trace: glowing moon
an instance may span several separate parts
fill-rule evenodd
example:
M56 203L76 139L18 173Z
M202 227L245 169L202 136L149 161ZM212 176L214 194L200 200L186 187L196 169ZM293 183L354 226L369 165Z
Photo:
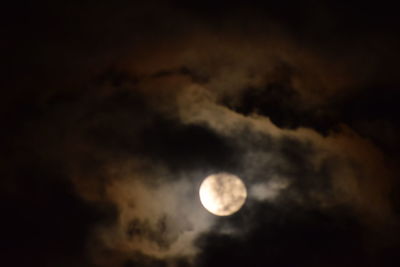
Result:
M215 215L222 216L227 216L232 214L236 212L241 208L245 201L247 196L246 188L244 184L240 178L234 175L227 173L217 173L209 176L205 178L200 187L199 193L201 202L204 207L210 212Z

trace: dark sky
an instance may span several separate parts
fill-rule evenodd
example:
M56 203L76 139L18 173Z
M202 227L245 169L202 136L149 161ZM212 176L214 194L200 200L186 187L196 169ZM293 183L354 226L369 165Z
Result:
M1 199L0 266L83 267L130 267L134 266L199 267L227 266L312 267L380 267L399 266L400 236L400 140L400 78L398 65L400 61L399 10L388 2L292 1L129 1L84 0L80 1L9 1L1 6L0 47L1 68L0 129L0 193ZM201 206L198 195L199 184L208 174L230 172L242 178L248 189L248 198L242 209L231 216L219 217L210 214Z

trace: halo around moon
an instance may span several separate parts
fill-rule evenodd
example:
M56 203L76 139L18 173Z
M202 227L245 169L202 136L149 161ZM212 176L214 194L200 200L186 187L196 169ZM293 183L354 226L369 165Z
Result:
M210 212L215 215L220 216L227 216L232 214L238 211L243 205L246 199L247 195L247 191L245 185L239 177L232 174L226 173L216 173L218 174L213 174L205 178L201 184L199 192L201 204Z

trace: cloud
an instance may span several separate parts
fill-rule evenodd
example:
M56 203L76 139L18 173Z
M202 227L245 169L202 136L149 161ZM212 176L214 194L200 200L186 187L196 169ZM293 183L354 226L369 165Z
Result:
M332 231L339 235L339 241L329 246L335 248L345 241L349 232L369 227L380 228L395 217L389 197L392 173L387 167L383 154L371 141L360 136L346 125L324 135L310 128L289 128L279 127L263 114L238 112L219 100L219 92L212 92L205 84L181 77L181 73L171 72L161 77L157 75L138 79L136 75L127 75L119 83L108 82L114 78L106 78L85 92L52 104L57 97L52 98L41 108L52 112L40 116L39 121L27 126L26 136L35 137L36 143L23 144L46 162L56 161L62 166L64 180L71 181L80 199L99 209L106 204L116 209L111 219L101 219L92 225L86 240L88 259L99 266L109 266L115 264L176 264L213 265L222 258L212 254L227 251L244 250L244 257L231 263L236 264L261 253L261 249L273 249L261 242L276 242L277 236L269 236L266 232L277 227L286 242L277 249L295 251L305 235L311 235L310 246L327 245L325 239L332 238ZM234 173L241 177L249 188L250 197L241 211L224 221L214 217L202 208L198 196L198 188L202 179L208 175L220 171ZM353 252L364 256L360 234L348 237L356 243ZM279 254L270 256L277 265L283 257ZM261 245L252 252L248 250L252 243ZM340 262L349 256L340 250ZM328 252L322 249L318 257L325 258ZM223 249L211 246L213 242L224 245ZM310 229L321 222L321 228ZM296 224L300 224L300 229L291 229ZM282 226L277 225L280 220L286 220ZM315 231L324 233L320 239ZM301 262L309 262L304 257L300 257ZM335 223L326 223L324 218ZM239 100L242 92L237 92Z
M278 231L284 231L293 224L300 223L300 232L317 235L307 227L323 220L319 216L338 221L331 225L327 223L319 231L323 231L326 238L330 238L330 231L336 231L344 241L346 233L355 227L379 227L394 217L388 194L390 190L391 174L386 168L382 153L369 141L344 126L338 131L325 136L309 128L287 129L278 127L267 117L257 114L243 115L221 104L213 94L202 85L193 83L179 89L179 95L172 91L166 102L156 101L170 106L166 109L162 106L153 106L154 100L151 91L146 93L133 87L131 91L115 87L113 92L93 106L97 111L90 110L89 114L106 114L102 116L84 116L82 123L85 135L83 141L101 164L101 179L90 174L82 178L80 163L73 182L82 197L92 202L103 201L113 203L119 212L114 224L102 226L100 222L92 237L91 257L99 266L107 266L108 259L99 256L105 251L122 261L147 261L151 259L175 264L183 258L196 265L214 250L208 243L213 241L207 238L229 238L228 243L240 249L249 245L263 226L244 219L248 215L254 219L268 211L284 208L283 213L272 213L265 229L276 227L276 221L281 217L289 221ZM226 221L218 220L201 207L197 190L202 179L211 173L220 171L235 173L244 179L250 191L250 198L241 211ZM341 224L349 221L350 229L336 229ZM362 246L357 243L356 252L365 255ZM284 236L287 241L300 242L296 237ZM361 242L361 237L355 236L355 242ZM374 178L378 174L382 175L379 181ZM311 242L326 242L319 239ZM309 220L301 216L311 216ZM239 225L247 225L244 230ZM264 236L266 242L271 237Z
M118 205L119 213L119 219L115 225L99 228L98 233L104 246L110 251L123 252L128 260L130 254L134 252L160 259L170 259L193 256L198 250L192 245L194 239L201 233L209 229L215 219L200 207L196 190L190 182L181 179L167 184L163 183L155 188L138 181L133 178L127 177L123 179L115 179L114 183L108 188L109 199ZM100 251L93 251L93 258L97 259Z
M251 196L260 201L271 200L275 199L279 194L281 190L287 188L289 184L287 180L283 179L275 178L270 178L270 181L269 181L265 183L261 183L252 185L250 189L250 196Z
M250 266L260 261L265 265L319 266L329 261L332 266L371 264L378 266L385 248L394 249L397 241L387 236L397 233L398 205L391 195L395 194L398 154L396 147L398 93L386 85L399 83L394 66L398 59L397 44L386 31L358 28L366 19L357 14L360 23L346 24L352 15L335 11L336 4L318 4L315 13L302 4L283 12L281 3L265 3L246 9L243 3L226 5L207 2L201 4L176 1L172 5L161 4L153 8L154 1L138 5L127 2L91 5L90 0L87 4L43 5L27 16L28 23L17 23L15 33L25 28L24 37L17 37L9 46L19 50L4 57L11 64L7 94L1 101L4 110L2 138L4 150L1 189L15 208L10 211L19 223L9 223L5 229L12 229L6 240L19 257L18 246L35 262L47 261L50 265L145 266L182 265L213 266L217 265ZM224 219L213 217L202 208L198 199L198 186L203 178L214 172L229 172L240 176L248 186L250 197L239 213ZM59 259L45 258L54 243L62 244L60 251L72 251L73 256L61 253ZM377 25L390 26L391 16L380 16ZM38 235L26 229L26 224L40 231ZM369 6L367 14L376 14ZM380 239L373 235L377 232L382 233ZM71 223L69 229L63 221Z

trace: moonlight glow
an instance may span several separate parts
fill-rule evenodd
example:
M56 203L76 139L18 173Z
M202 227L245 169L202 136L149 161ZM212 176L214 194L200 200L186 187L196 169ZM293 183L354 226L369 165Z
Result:
M236 212L241 208L244 203L246 199L247 195L246 187L239 177L231 174L225 173L217 173L209 176L205 178L200 187L200 191L199 192L202 205L210 212L216 215L221 216L225 216L230 215Z

